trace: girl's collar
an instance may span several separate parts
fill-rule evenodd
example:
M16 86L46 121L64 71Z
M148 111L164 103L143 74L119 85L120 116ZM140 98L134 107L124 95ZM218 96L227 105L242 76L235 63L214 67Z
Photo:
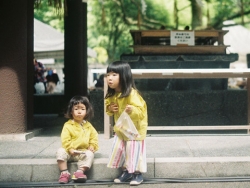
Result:
M86 120L83 120L81 124L79 125L83 126L83 124L86 124Z
M116 92L115 95L117 97L119 97L121 94L121 92Z
M88 121L84 120L80 123L79 123L75 121L74 120L74 119L71 120L75 123L77 123L81 125L82 125L84 124Z

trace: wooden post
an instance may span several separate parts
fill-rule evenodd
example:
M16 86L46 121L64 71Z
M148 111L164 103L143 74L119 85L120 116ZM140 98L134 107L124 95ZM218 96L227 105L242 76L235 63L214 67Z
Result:
M65 101L69 101L73 96L78 95L88 96L87 77L88 73L87 54L87 3L82 0L75 0L71 1L67 1L67 6L68 14L64 17L65 29L65 35L64 33L65 39L64 61L65 79L65 91L64 95L65 97Z
M33 83L34 76L33 51L33 43L34 1L26 0L21 0L17 1L11 0L6 1L0 1L0 15L1 19L0 52L0 103L1 101L0 110L0 134L18 134L33 130L34 126L33 119L33 94L34 90Z
M218 35L218 45L224 45L224 33L223 32L219 32Z
M106 114L106 110L105 103L104 101L104 138L109 139L112 137L113 127L113 116L109 116ZM105 96L108 88L107 83L107 79L105 74L104 79L104 98Z
M247 111L248 114L247 119L248 125L250 125L250 78L247 78L247 109L248 113ZM248 132L249 134L249 129Z

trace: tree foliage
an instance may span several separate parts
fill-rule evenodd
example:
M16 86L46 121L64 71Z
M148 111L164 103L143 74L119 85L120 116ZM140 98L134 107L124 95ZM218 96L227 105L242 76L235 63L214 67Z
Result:
M250 27L249 26L250 22L250 1L248 0L229 0L225 1L221 0L214 0L212 5L209 7L213 6L216 7L216 11L214 11L214 15L212 19L211 26L216 29L219 29L223 27L223 21L230 20L234 20L236 24L239 24Z
M42 0L38 1L35 1L34 8L34 18L35 18L53 27L59 31L62 32L64 32L64 26L63 9L60 9L60 6L55 4L50 1L52 0L44 1L46 0Z
M169 19L170 15L165 7L161 6L163 0L157 0L153 1L147 0L118 0L102 1L92 0L89 4L90 9L89 10L88 17L92 19L89 21L88 34L89 47L99 46L107 50L108 57L109 57L108 61L111 61L119 59L121 54L126 53L131 53L133 49L128 46L133 44L132 39L129 31L139 29L158 29L163 26L170 28L174 28Z
M133 44L132 39L129 30L159 29L162 27L169 30L181 30L188 25L192 29L222 29L224 20L234 20L236 24L240 24L249 27L250 25L250 0L88 0L88 46L97 49L99 55L106 54L107 57L98 57L98 60L102 63L107 63L119 59L121 54L126 53L132 53L132 48L129 46ZM64 0L40 0L41 7L39 9L35 9L35 18L47 23L60 30L63 30L63 19L59 19L57 15L61 15L59 5ZM48 7L48 2L57 8ZM60 2L56 7L56 2ZM54 1L55 3L50 3ZM64 5L63 7L68 7Z

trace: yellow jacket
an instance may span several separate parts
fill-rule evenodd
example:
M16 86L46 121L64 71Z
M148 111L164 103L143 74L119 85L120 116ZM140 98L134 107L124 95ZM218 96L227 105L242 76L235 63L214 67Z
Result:
M106 99L105 100L105 104L106 112L109 116L113 116L114 114L114 120L116 123L118 119L121 114L125 109L127 104L132 105L133 109L131 113L129 113L129 115L133 122L136 128L140 135L141 136L135 140L144 140L146 136L147 132L148 120L147 111L147 107L146 103L139 93L134 89L133 88L130 94L130 95L126 97L120 98L118 97L122 94L118 93L113 96ZM109 111L108 107L112 102L118 104L119 108L118 112L114 113L110 111ZM116 126L114 126L114 130L119 136L119 128L118 130ZM124 138L124 140L129 140L125 138Z
M98 143L98 134L96 130L92 125L91 123L87 121L84 124L83 122L83 127L78 123L73 120L68 120L64 125L64 126L61 133L61 138L62 146L68 153L70 149L80 150L82 151L87 150L89 146L93 146L93 147L96 152L99 148Z

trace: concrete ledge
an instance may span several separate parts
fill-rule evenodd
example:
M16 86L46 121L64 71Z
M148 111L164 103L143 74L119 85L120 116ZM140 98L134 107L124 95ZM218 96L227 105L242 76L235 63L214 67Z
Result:
M224 177L247 176L250 174L250 157L183 157L177 157L173 158L147 158L148 166L148 172L144 174L144 179L159 178L189 178L212 177ZM0 182L48 182L57 181L60 173L55 159L0 159ZM120 173L120 169L111 169L106 167L108 160L107 158L96 158L91 169L87 174L89 180L106 180L104 179L112 180ZM77 164L75 163L69 163L68 170L72 173L77 170Z
M40 129L35 129L31 131L26 133L10 134L0 134L0 140L9 141L25 141L34 137L37 135L39 135L42 131L44 129L38 128Z
M155 158L155 172L156 178L163 178L167 177L172 178L191 178L212 177L225 177L244 176L248 176L250 173L250 157L203 157L201 158L197 157L191 158Z

